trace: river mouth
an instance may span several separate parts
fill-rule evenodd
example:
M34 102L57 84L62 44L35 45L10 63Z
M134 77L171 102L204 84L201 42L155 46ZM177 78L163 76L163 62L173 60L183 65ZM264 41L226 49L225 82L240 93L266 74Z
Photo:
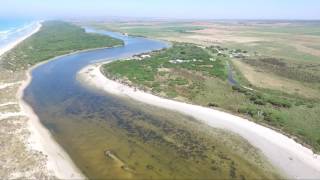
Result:
M172 178L187 179L208 179L213 177L226 178L248 178L275 177L270 167L264 164L257 151L245 142L238 138L223 131L210 128L188 117L172 112L91 90L82 86L76 79L77 72L84 67L95 62L124 58L132 55L168 47L164 43L143 38L137 38L124 36L117 33L105 32L98 32L125 40L125 46L78 53L61 57L35 68L32 72L32 81L25 91L24 100L32 106L44 126L48 128L57 141L67 152L75 163L89 179L164 179Z

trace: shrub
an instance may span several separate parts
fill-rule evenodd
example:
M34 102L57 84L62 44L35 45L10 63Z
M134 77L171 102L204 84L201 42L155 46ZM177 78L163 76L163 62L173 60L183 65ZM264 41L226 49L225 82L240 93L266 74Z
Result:
M161 76L165 76L166 74L166 72L159 72L160 77Z
M167 96L171 98L177 97L177 92L173 90L168 90L170 91L166 92Z
M178 77L179 78L175 79L175 81L177 85L184 85L188 84L188 80Z
M281 125L283 124L283 120L282 117L272 112L263 112L264 120L271 124L276 125Z
M250 115L252 117L258 114L259 109L257 109L253 107L246 107L244 108L239 108L238 111L239 113L246 114Z
M254 104L260 105L264 105L267 103L262 99L256 99L255 101L254 99Z
M152 87L152 92L158 93L162 91L163 90L159 87L154 87L153 89Z
M313 108L315 106L312 104L308 104L307 107L309 108Z
M235 91L237 91L241 93L246 93L247 91L247 90L239 86L232 86L232 89Z
M153 83L152 83L151 87L153 88L160 87L160 83L159 82L155 82Z
M297 101L295 104L295 106L299 106L304 105L304 102L302 101Z
M208 106L211 107L219 107L218 104L210 102L209 104L208 102Z
M266 100L271 104L275 106L280 107L290 108L292 106L290 102L288 100L281 98L270 98Z

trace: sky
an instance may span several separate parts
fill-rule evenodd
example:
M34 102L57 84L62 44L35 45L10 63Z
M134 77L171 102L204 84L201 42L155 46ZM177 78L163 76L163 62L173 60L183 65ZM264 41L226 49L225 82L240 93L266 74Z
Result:
M122 17L145 18L160 18L183 19L307 19L320 20L320 0L0 0L0 18L39 18L43 19L54 18L85 18L108 17Z

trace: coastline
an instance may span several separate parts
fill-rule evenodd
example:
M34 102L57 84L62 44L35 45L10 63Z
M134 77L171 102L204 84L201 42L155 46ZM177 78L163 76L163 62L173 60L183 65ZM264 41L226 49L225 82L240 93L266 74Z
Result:
M34 28L34 30L22 37L17 39L17 40L9 44L2 48L0 48L0 56L1 56L8 51L12 49L20 43L29 37L36 33L40 30L42 26L41 21L39 21L38 23L37 21L37 26L38 27Z
M121 45L110 47L105 47L93 48L81 50L74 51L63 55L56 56L45 61L39 63L27 69L25 73L26 79L22 80L16 95L17 101L18 99L18 104L22 112L21 113L28 117L27 128L30 132L30 136L27 140L27 144L28 148L41 152L47 157L46 163L46 167L49 172L48 176L53 176L60 179L87 179L86 177L74 163L70 157L65 151L55 140L50 133L41 123L38 117L31 106L23 100L24 92L25 88L30 84L32 80L32 76L31 74L34 69L42 65L61 57L83 52L85 52L109 48L120 47ZM37 32L40 28L38 30L23 39L25 39Z
M42 62L25 71L25 78L18 82L20 85L15 96L18 102L20 110L17 114L28 118L25 128L29 131L29 136L23 141L29 151L37 151L45 156L44 168L44 172L47 177L52 177L62 179L87 179L75 165L69 156L62 148L54 139L51 135L49 131L42 125L39 119L30 106L23 100L24 90L29 84L32 79L31 73L33 69L49 61ZM36 23L36 27L33 30L22 37L0 49L0 56L4 54L12 49L29 37L36 33L41 29L42 25L40 21Z
M245 139L251 144L262 152L273 165L290 178L294 178L296 179L303 178L316 179L320 177L320 156L315 154L309 149L298 143L292 139L276 131L240 117L220 111L209 108L199 106L162 98L127 86L112 80L106 78L99 69L103 63L99 63L97 64L88 66L82 69L77 75L77 79L86 86L112 94L133 99L144 103L179 112L183 114L191 116L212 127L225 129L236 133Z

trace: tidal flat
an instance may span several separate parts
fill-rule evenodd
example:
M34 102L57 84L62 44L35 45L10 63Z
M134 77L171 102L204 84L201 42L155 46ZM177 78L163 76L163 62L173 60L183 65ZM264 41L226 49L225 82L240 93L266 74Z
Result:
M268 163L258 151L243 139L226 131L211 128L189 117L173 112L150 106L130 100L97 93L95 97L91 96L79 98L75 97L57 105L44 112L37 112L44 125L49 129L54 137L63 147L77 165L89 179L205 179L219 178L228 179L276 179L280 177L279 173Z

